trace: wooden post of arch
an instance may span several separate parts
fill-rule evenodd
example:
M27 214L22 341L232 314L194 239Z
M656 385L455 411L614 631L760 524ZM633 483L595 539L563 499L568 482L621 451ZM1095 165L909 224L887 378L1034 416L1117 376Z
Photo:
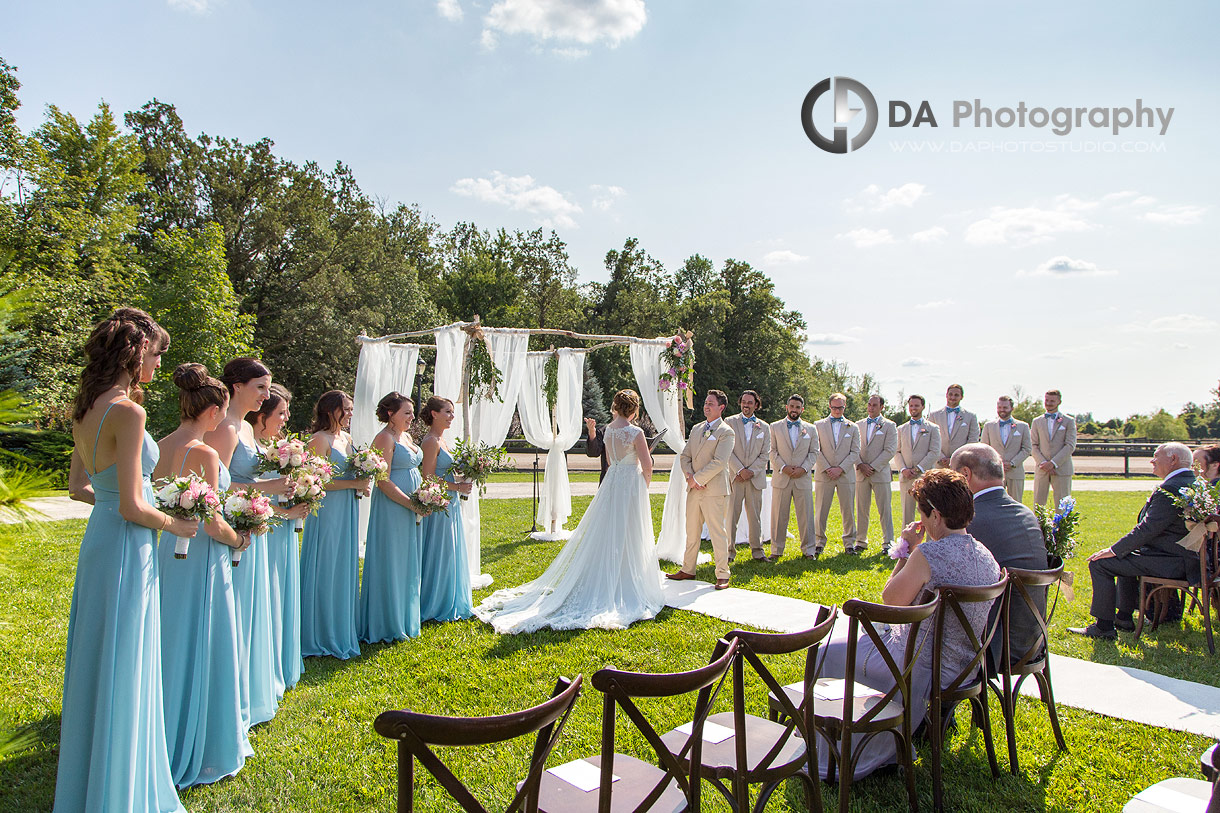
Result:
M462 328L466 335L462 358L461 399L463 407L463 438L468 444L471 439L471 417L470 376L469 363L474 341L481 340L482 333L481 328L480 316L475 313L473 322Z

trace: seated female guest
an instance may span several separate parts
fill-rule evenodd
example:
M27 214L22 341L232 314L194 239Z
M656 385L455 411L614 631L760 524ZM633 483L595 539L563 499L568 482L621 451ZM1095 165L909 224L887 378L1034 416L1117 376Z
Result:
M1195 469L1201 477L1209 483L1213 483L1220 479L1220 445L1214 444L1194 450L1192 458Z
M303 671L303 663L300 646L300 568L299 539L295 531L296 522L308 516L308 505L283 506L273 503L276 514L285 520L272 528L266 539L266 556L269 571L270 613L272 625L272 669L276 683L289 689L296 685ZM247 414L245 420L253 426L256 440L261 444L278 441L290 416L291 393L281 385L272 383L267 397L258 409ZM271 477L259 483L274 482L280 478Z
M419 467L424 455L412 440L408 430L414 418L414 403L396 391L380 399L375 415L386 427L373 439L373 446L381 452L389 467L388 479L380 481L373 495L368 527L357 625L360 639L369 643L395 641L417 636L420 630L420 525L409 498L422 482Z
M352 399L341 391L328 391L321 396L315 407L309 448L312 453L328 459L335 468L336 476L328 485L318 514L306 521L301 550L301 645L304 657L328 655L345 660L360 654L356 625L358 577L358 517L355 493L357 489L371 494L371 480L353 479L345 475L353 441L347 431L352 417Z
M196 536L197 523L165 514L154 507L151 475L158 460L158 447L146 431L140 384L151 382L170 337L146 312L124 307L93 329L83 349L87 358L74 404L72 430L74 441L69 485L72 498L94 505L81 541L68 625L58 768L53 809L64 813L86 810L182 811L169 766L164 725L156 530L184 538Z
M456 483L452 470L454 460L443 437L444 432L451 426L455 415L453 402L445 398L431 397L425 405L421 418L430 429L421 444L423 459L421 470L423 477L440 476L448 483L451 499L448 511L432 513L424 519L421 569L420 618L447 621L469 618L473 613L472 597L465 540L462 523L460 494L470 494L472 483Z
M185 560L175 558L174 538L163 533L157 552L161 581L161 643L165 726L171 771L178 788L213 782L238 772L252 751L241 716L239 642L230 563L233 551L246 549L250 538L236 533L218 513L190 542ZM155 479L196 474L220 492L230 487L230 475L216 451L201 440L224 419L229 400L227 389L200 364L180 364L172 378L179 391L181 425L159 442L160 460L154 472Z
M933 590L943 585L984 586L998 582L1001 569L988 549L964 531L974 515L973 496L963 475L947 469L934 469L921 476L910 489L921 518L904 528L897 551L907 548L907 556L899 558L881 594L883 604L901 606L914 604L925 589ZM930 694L932 667L932 622L921 624L917 661L912 674L912 724L917 727L925 717ZM953 614L946 621L942 652L942 675L951 681L973 657L968 636ZM856 680L884 692L893 687L893 676L870 639L862 637L857 644ZM860 754L854 777L861 778L882 766L897 762L893 737L881 736L871 739ZM822 672L823 677L844 677L847 643L843 625L826 646ZM885 632L885 648L900 666L904 661L908 627L896 625ZM962 608L976 636L982 636L990 608L990 603L963 604ZM827 749L818 750L822 776L826 776Z

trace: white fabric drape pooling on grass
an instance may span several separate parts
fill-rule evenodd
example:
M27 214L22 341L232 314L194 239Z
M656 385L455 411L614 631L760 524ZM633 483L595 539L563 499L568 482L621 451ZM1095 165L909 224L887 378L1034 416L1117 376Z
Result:
M549 541L568 539L572 533L563 528L572 511L566 452L581 437L583 402L583 373L587 350L560 347L558 354L557 395L554 424L544 395L545 365L552 355L550 351L529 353L524 368L524 378L518 401L518 408L526 441L547 451L542 490L536 518L543 530L529 535L534 539Z

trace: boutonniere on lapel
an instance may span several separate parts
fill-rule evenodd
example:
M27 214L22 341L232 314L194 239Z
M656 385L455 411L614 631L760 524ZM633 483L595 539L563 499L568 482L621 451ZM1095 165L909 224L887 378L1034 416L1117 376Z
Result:
M702 434L703 439L706 440L710 438L714 435L714 430L710 427L706 427Z

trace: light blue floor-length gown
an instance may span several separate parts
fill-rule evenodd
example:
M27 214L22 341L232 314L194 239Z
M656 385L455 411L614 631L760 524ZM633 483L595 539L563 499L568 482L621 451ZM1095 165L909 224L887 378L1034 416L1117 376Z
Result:
M420 609L421 525L417 524L415 512L397 503L375 488L373 493L367 534L358 618L359 639L368 642L388 642L418 636L420 629ZM420 466L423 453L396 441L388 479L405 494L411 495L421 484Z
M243 715L250 727L273 719L284 691L283 683L276 684L276 672L273 668L272 615L270 592L270 572L267 555L267 535L256 535L243 553L238 566L233 568L233 580L242 652L241 656L243 700ZM246 444L239 435L229 467L233 483L257 485L259 456L256 449Z
M461 513L461 501L457 492L450 492L450 506L447 513L437 512L423 519L423 540L421 562L420 615L423 620L453 621L468 618L473 614L471 586ZM453 457L442 447L438 451L436 474L453 483L452 471Z
M207 535L201 522L196 536L191 539L186 560L174 558L175 538L163 533L157 556L160 573L162 670L166 734L173 780L179 788L208 783L236 774L253 753L241 715L238 629L231 574L232 548ZM221 463L218 485L222 491L230 486L229 470Z
M276 675L287 691L296 685L303 671L300 637L300 538L295 530L295 521L287 520L272 528L267 538L267 558L269 562L273 654L279 665Z
M306 520L301 550L301 650L304 657L328 655L342 660L360 655L356 624L356 613L358 582L358 516L354 489L326 491L317 515ZM348 457L332 447L328 457L338 473L346 470Z
M58 813L108 813L112 811L183 811L174 787L167 752L163 713L158 571L153 530L126 521L120 516L117 463L90 476L96 500L81 543L68 626L59 758L54 807ZM158 446L146 432L141 451L144 499L154 503L150 477L158 459Z

